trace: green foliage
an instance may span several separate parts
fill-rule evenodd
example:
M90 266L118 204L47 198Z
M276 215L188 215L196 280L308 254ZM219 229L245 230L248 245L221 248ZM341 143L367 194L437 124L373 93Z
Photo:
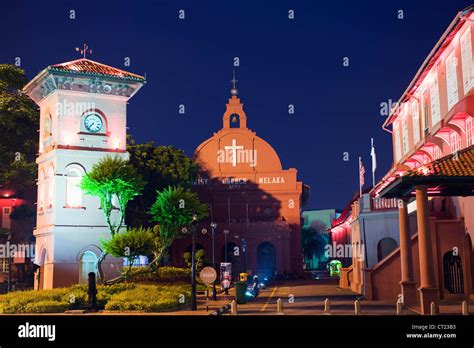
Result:
M136 171L127 161L117 157L106 156L93 166L92 170L83 177L80 185L85 194L98 197L104 214L112 235L117 234L123 223L125 215L125 210L128 203L132 198L140 194L143 187L143 182ZM117 208L119 212L119 221L113 225L110 219L113 208ZM113 206L115 197L117 206Z
M164 267L160 267L155 270L151 269L148 267L133 267L128 276L127 281L137 283L189 283L191 276L191 269L189 268Z
M35 187L35 183L37 168L35 161L38 150L38 141L37 130L39 127L39 112L36 104L27 96L20 92L21 88L28 82L24 71L12 65L0 64L0 132L2 135L2 140L0 143L0 152L2 155L2 160L0 163L0 183L9 182L10 187L16 190L21 191Z
M208 216L208 206L200 201L197 194L181 187L169 187L157 193L156 201L152 206L150 210L152 221L158 223L159 227L155 228L154 230L158 237L160 243L159 248L154 250L155 259L154 262L162 257L167 249L171 246L174 240L184 235L183 228L189 229L193 218L193 214L196 213L198 221Z
M111 310L161 311L179 307L185 304L179 302L180 293L184 295L187 303L190 296L190 290L189 285L143 285L128 283L123 283L108 286L99 285L97 288L98 292L97 296L99 308L104 308ZM87 285L75 285L68 288L61 288L46 290L33 290L12 292L4 295L0 295L0 313L4 314L27 313L59 313L69 309L77 309L82 307L87 304Z
M150 225L149 218L146 213L154 202L157 191L161 191L168 186L178 186L188 188L191 181L195 179L197 171L197 164L181 150L170 146L156 146L152 141L144 144L136 144L129 134L127 140L128 140L127 149L130 155L130 163L141 175L146 182L143 195L135 197L128 207L126 221L129 226L146 226Z
M325 227L323 223L319 221L315 221L310 227L302 228L301 231L301 238L302 252L306 259L311 259L314 255L320 260L326 259L324 256L325 247L329 241L329 235L325 231Z
M186 285L159 286L155 285L137 285L135 288L121 292L111 297L104 308L107 310L132 311L143 311L147 312L162 311L178 308L189 301L190 297L190 287ZM180 303L180 296L183 296L184 303Z
M53 301L49 300L51 301L43 301L28 303L25 308L25 312L28 313L58 313L66 311L70 306L71 305L67 302L59 302Z
M177 230L185 226L189 226L192 222L193 214L196 213L199 221L208 216L208 206L200 201L196 193L179 187L168 187L157 193L156 202L151 206L150 213L153 216L151 220L159 224L160 228L166 227L170 226ZM166 233L173 233L178 231L166 230Z
M133 266L133 262L141 255L147 255L151 253L153 248L155 235L154 237L151 228L141 228L131 228L124 232L114 235L109 241L102 241L102 246L106 253L118 257L124 257L128 259L130 266L128 270Z
M203 268L209 264L209 263L205 258L205 250L201 249L196 251L196 257L195 255L196 261L196 269L198 273ZM192 261L191 257L192 253L190 252L185 252L183 256L184 259L186 263L189 267L192 267Z
M25 205L20 205L14 209L10 215L10 219L18 221L27 220L34 218L36 215L36 211L31 206Z

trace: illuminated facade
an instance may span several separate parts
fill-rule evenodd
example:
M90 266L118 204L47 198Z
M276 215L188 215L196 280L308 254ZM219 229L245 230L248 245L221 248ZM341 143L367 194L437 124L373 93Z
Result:
M210 215L208 221L199 224L199 230L208 229L206 234L198 233L198 249L205 249L206 259L211 260L212 252L212 239L209 226L211 221L217 222L215 242L215 262L232 262L233 271L246 270L266 276L288 273L301 273L303 269L303 262L301 250L300 209L302 203L303 183L297 180L297 172L296 168L284 169L276 152L268 143L247 127L247 117L234 87L223 117L223 128L196 148L194 156L201 169L198 179L193 184L193 190L197 192L200 198L210 206ZM173 264L183 265L183 253L190 248L190 238L181 238L175 242L171 251ZM228 231L226 236L223 231Z
M36 240L36 264L40 266L35 282L35 288L51 288L65 286L86 281L88 272L95 271L97 259L101 252L99 242L101 238L107 239L110 235L97 198L84 195L78 186L82 177L96 163L106 155L118 156L128 158L126 150L126 108L128 100L139 90L145 81L142 77L84 58L69 62L50 66L43 70L23 89L40 107L40 115L38 171L37 225L34 233ZM123 261L107 257L102 265L107 276L116 275Z

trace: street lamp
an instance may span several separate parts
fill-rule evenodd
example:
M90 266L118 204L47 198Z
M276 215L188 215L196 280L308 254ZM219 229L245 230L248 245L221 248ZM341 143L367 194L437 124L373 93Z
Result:
M229 232L229 230L224 230L223 233L224 233L224 237L225 243L224 242L225 258L224 256L226 265L227 263L228 252L227 247L227 236ZM226 295L230 294L229 293L228 289L226 286L224 290Z
M210 227L211 227L212 239L212 264L215 269L215 230L217 226L218 225L214 222L211 222ZM212 296L212 300L215 301L217 300L216 281L215 279L213 283Z
M195 248L195 236L196 226L198 222L197 216L198 215L194 213L192 219L191 225L192 241L192 273L191 278L192 276L191 283L191 308L192 312L197 310L196 288L196 269Z
M12 261L10 244L11 240L11 231L8 235L7 241L8 247L8 279L7 292L11 292L12 288Z

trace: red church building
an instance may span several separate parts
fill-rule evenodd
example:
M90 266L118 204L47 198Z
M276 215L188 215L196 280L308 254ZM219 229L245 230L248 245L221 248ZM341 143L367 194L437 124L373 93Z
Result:
M198 146L193 155L201 170L198 178L193 184L193 189L199 196L202 201L210 205L209 220L201 222L197 230L197 250L204 249L208 260L212 260L212 243L211 222L215 222L215 262L231 262L234 275L238 272L247 271L251 274L270 276L292 273L297 274L302 272L300 212L303 196L307 196L308 188L297 177L296 168L283 169L280 159L272 146L247 127L247 118L240 100L234 87L223 117L223 128ZM191 249L191 238L181 238L174 243L171 253L172 264L184 265L183 253Z

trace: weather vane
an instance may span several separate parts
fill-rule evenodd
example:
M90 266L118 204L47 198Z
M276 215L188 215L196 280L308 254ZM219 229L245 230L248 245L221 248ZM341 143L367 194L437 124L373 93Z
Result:
M89 47L85 42L82 49L78 47L75 48L75 49L78 53L79 51L82 56L83 54L84 59L86 58L86 54L88 53L91 54L93 53L92 49L89 49Z
M233 70L233 79L231 81L233 85L233 88L231 90L231 94L233 95L237 95L238 93L238 91L236 87L236 82L239 81L235 79L235 70Z

